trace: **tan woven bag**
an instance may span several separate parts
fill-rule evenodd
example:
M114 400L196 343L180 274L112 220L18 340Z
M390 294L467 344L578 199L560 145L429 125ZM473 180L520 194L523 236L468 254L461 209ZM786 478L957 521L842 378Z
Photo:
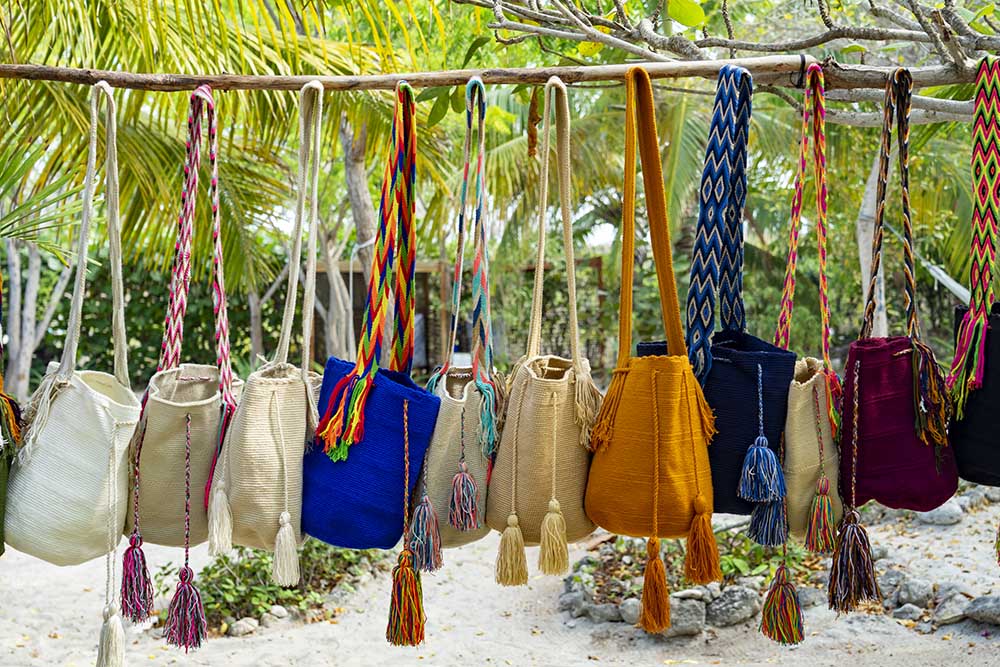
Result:
M502 586L527 584L527 571L523 545L541 544L540 569L547 574L559 574L569 568L566 542L578 541L593 532L594 525L584 511L584 499L590 462L589 433L600 405L601 395L591 379L589 362L580 355L570 199L570 122L566 89L562 81L553 76L546 85L538 241L530 331L526 355L516 364L508 383L507 413L487 498L487 522L490 527L503 533L496 568L496 579ZM547 185L550 145L551 107L555 101L559 190L569 301L569 335L572 359L540 354L545 260Z
M498 439L497 415L502 411L503 380L494 370L489 291L489 263L484 215L485 187L485 88L480 78L474 77L466 86L466 128L463 178L457 223L457 246L451 300L451 333L446 360L428 381L427 388L441 398L437 421L425 459L415 498L411 535L415 567L426 572L436 570L442 565L441 548L457 547L485 537L490 530L483 520L487 502L487 481ZM475 165L474 250L472 299L475 318L473 326L472 366L453 367L454 351L457 345L464 274L466 220L474 114L478 119L478 141Z
M272 578L281 586L296 586L300 577L297 550L301 537L302 460L306 441L313 436L317 419L314 386L320 376L310 371L316 268L319 161L318 151L322 124L322 84L313 80L300 91L300 134L297 207L292 239L287 291L278 347L274 359L249 376L244 388L213 479L209 508L209 532L210 554L226 553L234 544L274 551ZM308 250L302 318L303 335L301 368L287 363L291 331L295 315L302 240L302 223L306 208L308 170L309 207Z

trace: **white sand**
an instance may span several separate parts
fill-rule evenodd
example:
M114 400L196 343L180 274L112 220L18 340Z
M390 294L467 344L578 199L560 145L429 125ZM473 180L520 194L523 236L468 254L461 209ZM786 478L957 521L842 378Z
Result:
M394 648L384 642L389 590L388 577L378 577L353 594L336 622L306 625L290 620L247 637L211 639L199 650L187 656L147 633L129 631L128 665L165 665L447 665L722 664L895 665L986 665L1000 665L1000 638L982 636L982 628L963 622L923 636L886 616L853 615L839 619L822 606L806 610L807 641L795 649L778 646L759 635L754 624L705 633L702 637L665 641L621 624L594 624L556 611L562 580L533 575L527 587L508 589L494 585L492 571L498 538L494 536L447 554L444 571L424 579L427 620L427 643L418 649ZM0 561L0 667L27 665L93 666L103 602L104 560L70 568L58 568L10 550ZM992 556L992 533L1000 516L1000 505L966 515L958 526L886 525L872 529L873 542L890 545L890 557L930 580L963 582L974 594L1000 593L1000 571ZM147 546L147 555L153 567L181 556L181 551ZM207 560L203 546L193 554L196 567ZM528 549L533 572L537 549Z

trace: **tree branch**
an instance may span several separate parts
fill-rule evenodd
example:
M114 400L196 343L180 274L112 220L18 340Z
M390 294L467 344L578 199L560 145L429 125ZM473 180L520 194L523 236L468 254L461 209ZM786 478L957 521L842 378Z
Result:
M37 324L34 334L34 350L40 345L59 305L73 272L74 263L71 262L64 267L59 276L50 295L41 319Z

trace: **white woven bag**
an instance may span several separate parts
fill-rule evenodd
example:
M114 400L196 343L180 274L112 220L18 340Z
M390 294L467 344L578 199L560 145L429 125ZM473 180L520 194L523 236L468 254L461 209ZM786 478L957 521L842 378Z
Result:
M14 548L57 565L75 565L112 552L118 543L127 510L128 478L128 443L138 419L140 403L129 387L118 211L115 104L106 82L93 88L90 137L81 226L79 232L75 285L61 363L51 363L44 379L32 397L26 411L27 430L10 475L5 525L6 541ZM92 218L96 168L98 109L102 93L107 101L106 134L106 199L113 303L114 374L75 369L86 281L89 235Z
M209 541L211 554L225 553L235 544L274 551L272 577L277 584L291 587L299 582L297 546L301 539L302 460L306 443L314 434L317 417L315 386L322 378L310 370L315 291L318 214L319 147L322 124L322 85L316 80L305 85L300 92L300 136L297 204L285 304L278 347L274 359L249 376L227 435L213 481L209 509ZM295 315L302 240L302 223L306 208L308 172L309 201L308 250L302 318L303 335L301 368L287 363L291 331Z

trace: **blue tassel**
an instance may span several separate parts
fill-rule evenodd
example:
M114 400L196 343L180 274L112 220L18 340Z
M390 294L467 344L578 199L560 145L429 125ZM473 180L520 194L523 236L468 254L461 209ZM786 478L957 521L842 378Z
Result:
M498 442L496 423L497 419L497 398L493 387L488 383L477 377L475 383L482 397L480 409L480 427L479 442L483 457L488 460L493 460L496 454Z
M763 546L774 547L784 544L787 539L787 523L785 501L782 499L763 503L756 504L753 509L747 534L755 542Z
M754 443L747 451L744 461L737 495L745 500L758 503L781 500L785 497L786 489L781 466L775 453L769 448L767 438L761 435L756 438Z
M412 552L413 566L418 571L432 572L438 570L442 565L441 541L438 515L425 491L414 509L411 518L411 527L409 548Z

